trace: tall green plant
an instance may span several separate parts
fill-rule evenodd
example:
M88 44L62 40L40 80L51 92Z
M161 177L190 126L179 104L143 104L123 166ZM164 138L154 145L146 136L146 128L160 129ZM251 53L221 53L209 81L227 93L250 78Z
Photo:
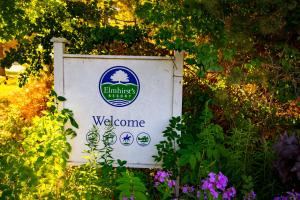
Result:
M116 163L115 163L117 166L112 165L114 164L115 161L112 155L113 148L111 146L111 142L114 138L115 137L114 130L115 129L112 124L111 122L108 126L106 126L105 132L103 135L102 143L103 141L103 146L100 150L99 148L100 157L98 162L101 167L101 184L106 187L111 189L113 192L112 196L117 196L117 191L116 189L117 183L116 181L121 177L121 173L125 172L126 168L125 167L126 161L122 161L118 159Z
M88 143L86 144L87 148L84 152L88 154L85 157L88 162L78 167L70 168L68 173L65 176L64 186L61 190L61 197L68 199L111 199L119 195L119 193L116 188L117 186L117 180L121 177L121 173L127 169L125 167L126 161L117 160L116 167L114 165L115 160L113 159L112 154L113 149L111 146L111 141L114 136L114 128L111 123L105 127L105 130L102 136L101 145L100 147L99 141L100 131L97 126L94 125L89 131Z
M208 106L209 102L206 102L204 109L201 114L196 120L191 118L186 118L181 121L180 117L174 117L170 120L170 124L164 132L166 140L162 141L157 145L158 155L154 156L155 160L162 163L162 167L167 170L170 170L175 177L178 173L178 168L180 172L182 183L188 183L197 184L200 178L206 177L210 171L216 171L222 168L222 161L226 156L226 150L224 146L224 135L221 127L211 122L213 115Z
M255 126L251 124L250 120L242 119L238 121L238 127L234 128L226 137L226 145L229 152L228 161L224 163L225 165L223 172L230 176L232 181L234 182L237 189L242 191L244 195L252 191L254 186L253 173L253 168L256 162L255 157L256 152L257 154L257 148L259 144L259 139L260 135L259 135Z
M216 124L212 123L213 114L209 107L209 101L207 101L202 112L200 116L195 119L190 119L191 121L187 120L185 128L181 135L180 141L179 158L179 166L182 167L182 181L185 183L190 183L197 184L200 178L206 177L209 172L214 171L221 171L222 167L222 161L227 157L227 152L224 146L224 135L222 127ZM192 126L188 123L193 123L193 126Z
M128 199L146 200L148 199L146 195L146 192L147 190L143 182L131 172L127 171L125 172L123 172L121 177L117 180L117 184L118 184L117 188L120 192L119 197L120 200L125 200L123 199L130 200Z
M103 137L104 148L99 149L99 130L97 126L93 125L93 127L88 131L89 137L88 136L87 150L85 150L86 155L85 157L88 162L79 166L75 167L70 167L65 175L64 180L65 178L64 184L60 191L61 195L60 198L71 199L111 199L115 191L115 182L114 184L115 176L112 166L113 161L111 155L112 149L109 144L106 137ZM111 134L114 128L111 126L107 126L104 135Z
M179 143L181 127L181 118L179 117L173 117L170 119L169 128L168 126L164 132L163 130L163 136L164 136L166 140L161 141L160 143L156 145L157 151L157 155L153 156L155 161L157 162L161 162L163 168L172 171L176 176L178 173L178 164L177 159L178 161L179 156L177 148Z

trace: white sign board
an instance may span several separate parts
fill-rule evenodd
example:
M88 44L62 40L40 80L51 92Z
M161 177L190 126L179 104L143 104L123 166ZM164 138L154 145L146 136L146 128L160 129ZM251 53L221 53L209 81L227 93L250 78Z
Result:
M183 59L181 54L177 53L175 57L141 56L103 56L81 55L63 54L64 44L62 39L53 39L54 47L55 89L59 95L66 97L67 101L62 105L66 108L73 110L75 118L79 125L77 132L77 136L71 141L72 147L72 152L70 158L70 162L77 164L86 162L83 151L87 149L86 145L89 130L95 125L99 128L100 136L99 147L102 148L102 139L107 125L111 122L114 128L114 137L111 141L112 153L114 159L126 160L129 167L157 167L152 156L156 154L156 145L163 139L162 132L168 126L169 120L172 116L177 116L181 115L182 93L182 71Z

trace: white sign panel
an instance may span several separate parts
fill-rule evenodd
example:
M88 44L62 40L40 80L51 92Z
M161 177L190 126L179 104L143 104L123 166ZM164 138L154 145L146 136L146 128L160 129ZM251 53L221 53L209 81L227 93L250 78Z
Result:
M112 124L114 128L114 137L111 141L111 145L113 149L112 155L115 160L119 159L127 161L127 166L132 167L157 167L152 156L156 154L156 145L163 139L162 132L168 125L169 119L173 116L177 116L181 114L181 109L182 87L181 83L182 75L182 59L181 54L177 54L177 59L165 57L111 56L91 56L63 54L63 45L61 40L54 41L55 55L55 88L59 95L65 96L67 100L64 104L64 107L73 110L75 118L79 125L76 137L71 141L72 147L72 152L70 158L70 162L75 163L82 163L86 162L83 151L87 149L86 145L89 131L95 124L99 129L100 136L99 146L101 149L103 136L107 125Z

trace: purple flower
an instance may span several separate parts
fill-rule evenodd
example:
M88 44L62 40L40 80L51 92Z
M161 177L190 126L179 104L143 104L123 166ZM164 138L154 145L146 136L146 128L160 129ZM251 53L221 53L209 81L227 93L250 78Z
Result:
M292 192L288 192L290 191L286 192L288 195L293 196L294 196L294 193Z
M209 181L212 183L214 183L216 179L216 174L212 172L211 171L208 175L209 177Z
M232 187L228 189L223 193L223 196L222 194L223 199L228 199L229 200L233 197L235 197L236 193L236 191L234 187Z
M127 197L123 197L122 200L128 200L128 198Z
M197 191L196 196L199 200L200 199L200 195L201 195L200 191Z
M300 193L298 193L293 190L291 191L293 192L285 192L289 195L287 196L290 197L297 199L300 199Z
M300 200L300 193L298 193L293 190L291 191L293 192L287 192L285 193L289 196L286 196L274 197L274 200L283 200L294 199L292 200L296 199L298 200L299 198Z
M230 199L230 197L228 193L229 192L224 192L222 196L223 199Z
M245 195L243 199L244 200L252 200L256 199L256 195L254 191L251 191L251 192Z
M256 195L254 191L251 191L249 194L249 200L254 200L256 197Z
M168 187L171 188L176 185L176 184L175 180L168 180Z
M204 192L204 200L207 200L208 199L207 194L208 193Z
M216 187L221 190L224 191L226 187L228 182L228 178L220 172L219 171L218 177L217 184L216 182Z
M213 189L213 184L208 180L204 180L202 185L202 189L204 190L208 190Z
M210 192L212 196L216 199L217 199L219 194L218 195L218 191L217 193L213 188L209 190L211 191Z
M189 187L189 192L193 193L195 190L194 186L190 186L192 187Z
M288 200L289 198L285 196L279 196L281 197L276 197L272 200Z
M159 170L156 174L154 178L154 180L156 180L162 183L166 180L165 179L169 177L170 175L171 174L165 171Z
M134 200L134 196L132 196L131 195L130 200Z
M236 191L234 187L232 187L228 189L229 193L231 196L232 197L234 197L236 195Z
M182 192L184 193L188 193L188 191L189 187L186 185L185 184L182 188Z

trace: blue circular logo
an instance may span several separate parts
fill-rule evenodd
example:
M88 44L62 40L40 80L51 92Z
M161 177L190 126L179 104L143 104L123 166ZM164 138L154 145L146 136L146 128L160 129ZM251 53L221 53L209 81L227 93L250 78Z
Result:
M115 66L110 68L104 72L100 79L99 84L99 90L101 95L105 102L113 106L118 107L123 107L129 105L134 102L138 95L139 94L140 86L139 80L136 74L130 69L126 67L122 66Z

